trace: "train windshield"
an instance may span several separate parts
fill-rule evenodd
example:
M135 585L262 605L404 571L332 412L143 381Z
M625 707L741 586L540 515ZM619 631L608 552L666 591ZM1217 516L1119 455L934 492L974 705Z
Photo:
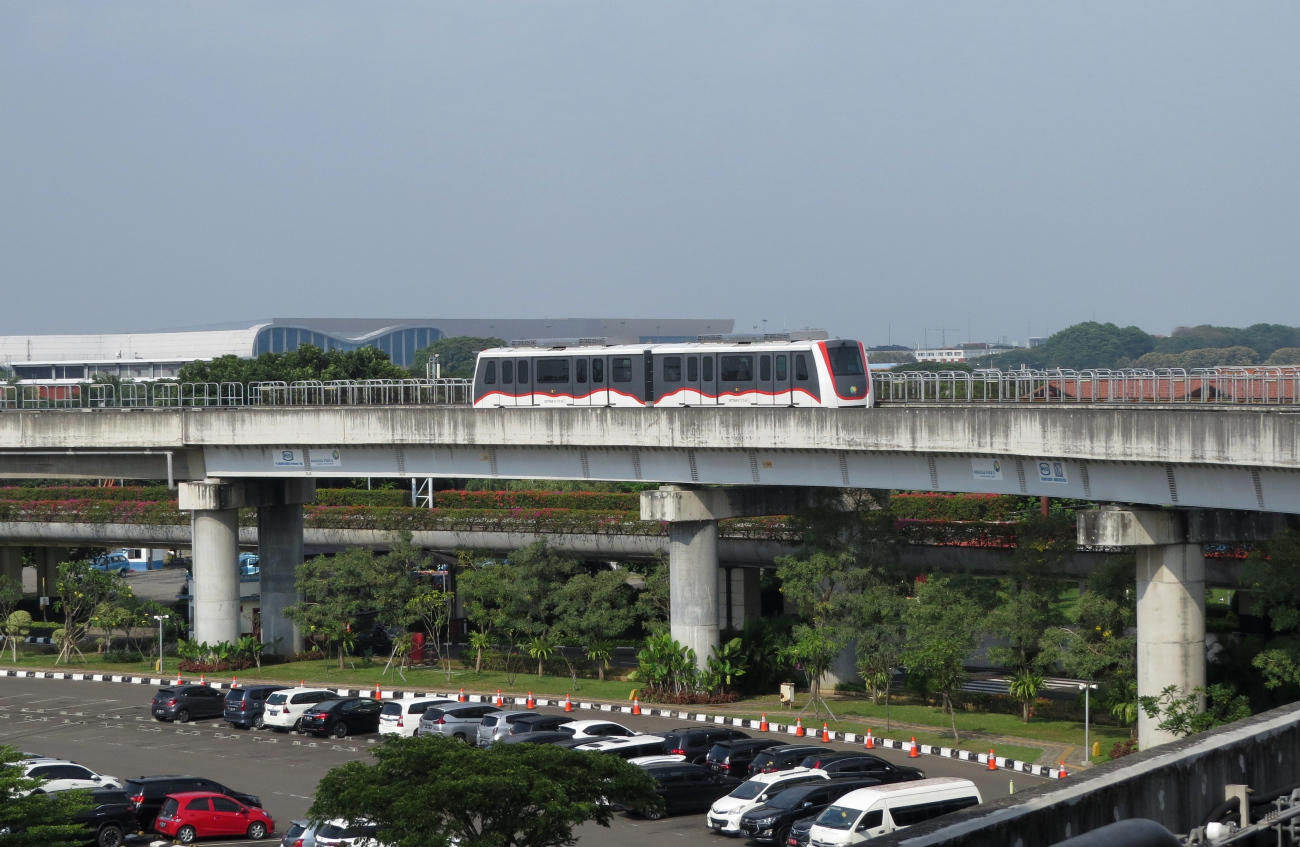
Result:
M859 347L854 344L835 347L828 347L831 369L835 376L855 376L864 374L864 367Z

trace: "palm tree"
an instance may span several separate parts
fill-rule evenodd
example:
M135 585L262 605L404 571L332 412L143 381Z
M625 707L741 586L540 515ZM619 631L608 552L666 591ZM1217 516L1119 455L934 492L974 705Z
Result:
M527 647L527 651L530 656L537 660L537 676L542 677L544 669L544 661L550 658L555 651L555 646L547 636L537 636L532 638Z
M486 629L470 633L469 642L470 647L476 651L475 672L477 674L481 673L481 669L484 651L488 649L492 646L492 641L491 634Z
M1043 677L1026 668L1021 670L1009 683L1009 691L1012 697L1021 702L1022 706L1022 719L1024 723L1028 723L1032 704L1045 684Z

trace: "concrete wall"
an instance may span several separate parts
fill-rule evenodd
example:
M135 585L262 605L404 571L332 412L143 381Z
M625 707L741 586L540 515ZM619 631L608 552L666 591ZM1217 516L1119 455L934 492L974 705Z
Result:
M1044 784L875 840L871 844L917 847L983 847L994 844L1009 847L1038 847L1052 844L1119 820L1143 817L1153 819L1175 833L1185 834L1202 823L1204 816L1224 799L1224 784L1247 784L1259 793L1300 782L1300 705L1292 704L1246 720L1080 772L1072 772L1065 780Z

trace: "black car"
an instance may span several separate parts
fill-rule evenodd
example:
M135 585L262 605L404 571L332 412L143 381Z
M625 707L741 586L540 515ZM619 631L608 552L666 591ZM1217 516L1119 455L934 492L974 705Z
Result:
M537 715L520 717L510 724L510 728L508 734L512 736L538 732L564 732L571 738L574 734L573 730L564 731L559 728L566 724L572 722L572 718L564 715Z
M263 728L263 715L266 699L274 691L285 690L288 686L276 685L258 685L245 688L236 688L229 691L224 698L223 719L238 728L247 729L251 727Z
M762 805L743 814L739 822L740 837L783 845L788 841L791 826L798 820L813 818L840 797L852 790L878 785L879 781L872 779L839 779L796 786L777 794Z
M809 756L800 763L802 767L821 769L836 778L846 775L869 777L883 783L893 783L923 779L925 775L920 769L894 765L874 755L852 752L836 752Z
M756 739L748 738L717 743L708 752L705 763L713 771L746 778L749 772L749 766L757 754L767 749L781 745L781 741L774 739Z
M750 738L748 734L735 729L687 727L676 729L666 733L659 733L665 738L664 753L685 756L686 762L703 763L710 749L717 743Z
M667 814L707 811L717 799L728 794L741 784L741 780L734 777L717 774L702 766L684 763L645 766L644 770L656 783L656 792L663 802L663 810L646 813L650 819L658 819Z
M134 833L137 829L135 809L125 791L104 789L90 792L90 798L95 805L90 810L74 816L73 821L84 824L95 847L120 847L124 842L127 833Z
M501 739L498 743L509 744L555 744L573 741L572 734L567 732L553 731L537 731L518 734L511 734Z
M185 775L139 776L127 781L123 790L134 808L138 827L143 831L151 831L158 813L169 794L196 792L210 792L223 794L245 805L258 807L262 805L259 797L229 788L213 780Z
M159 689L152 701L151 712L155 719L161 721L174 721L185 723L196 718L222 717L224 710L224 698L219 690L203 685L194 684L175 686Z
M812 755L827 754L835 752L830 748L811 745L783 745L766 749L756 755L750 765L749 775L792 769L798 766L807 757Z
M299 732L305 734L328 735L341 739L353 734L378 732L382 705L379 701L363 698L348 698L322 702L306 711L300 720Z
M816 820L816 816L810 816L799 820L792 824L789 830L784 847L808 847L810 840L810 831Z

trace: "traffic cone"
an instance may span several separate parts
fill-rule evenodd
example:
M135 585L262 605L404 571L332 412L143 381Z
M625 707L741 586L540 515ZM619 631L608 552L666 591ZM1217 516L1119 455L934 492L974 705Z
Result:
M566 694L564 709L566 713L572 712L573 710L569 694Z
M634 715L641 715L642 713L641 707L639 705L639 698L633 697L634 702L631 713Z
M530 710L535 708L535 702L532 691L529 691L528 696L525 702L525 707Z
M991 747L988 756L987 770L991 771L995 771L997 769L995 759L994 749Z
M382 694L380 685L376 683L376 687L374 693L374 700L382 700Z
M865 749L874 749L875 745L874 738L870 728L868 728L864 746Z
M1068 775L1063 759L1059 763L1060 766L1057 779L1065 779Z
M298 687L306 687L305 684L305 680L300 680L300 686Z
M234 689L238 687L237 676L232 676L231 689Z
M459 694L458 698L458 702L467 702L467 697L465 693L463 688L461 688Z
M759 732L769 732L769 727L765 713L763 713L761 719L759 726Z
M806 733L801 723L801 718L797 718L795 737L805 737Z
M914 736L911 738L908 758L919 758L919 749Z
M821 739L822 743L829 743L831 740L830 734L828 730L828 724L824 722L822 731L821 735Z
M205 675L201 673L200 683L198 684L207 686L206 685Z
M504 702L502 694L499 688L495 698L494 704L499 708L501 708L504 706Z

